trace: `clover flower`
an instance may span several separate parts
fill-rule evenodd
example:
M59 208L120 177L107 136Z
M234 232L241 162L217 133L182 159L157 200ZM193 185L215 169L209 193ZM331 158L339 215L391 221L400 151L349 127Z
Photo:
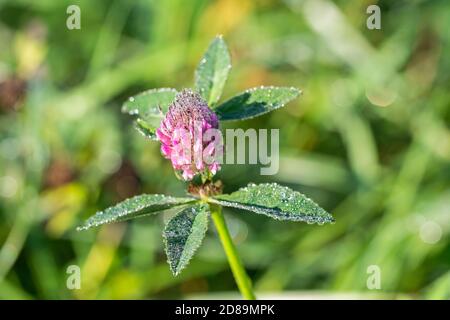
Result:
M222 184L220 180L213 181L213 176L220 168L223 145L220 132L217 132L220 121L244 120L258 116L277 109L299 96L300 90L290 87L259 87L246 90L222 103L219 101L231 64L230 56L224 40L219 36L212 41L196 70L195 79L195 91L185 90L178 92L174 89L166 88L149 90L128 99L123 108L124 112L140 116L136 121L136 128L147 138L160 141L162 154L171 161L176 173L180 172L183 180L192 180L198 173L202 177L201 185L196 180L188 184L187 190L189 194L183 198L157 194L144 194L130 198L114 206L98 212L87 220L78 230L85 230L108 223L122 221L171 209L177 212L167 221L163 234L168 263L174 275L178 275L187 265L200 245L208 228L209 216L213 220L219 237L223 245L239 290L245 299L255 299L251 284L235 248L222 213L222 206L261 214L277 220L299 221L321 224L334 222L333 217L312 200L301 193L274 183L251 184L229 194L222 194Z
M212 156L220 147L216 141L209 141L205 142L203 138L205 133L211 129L218 129L219 125L218 119L216 115L208 106L198 93L185 89L176 95L175 99L169 108L159 127L156 131L156 135L161 142L161 151L165 158L171 160L174 169L181 172L182 178L187 181L192 180L196 174L209 176L210 174L214 175L220 168L220 164L214 160L209 160L204 156Z

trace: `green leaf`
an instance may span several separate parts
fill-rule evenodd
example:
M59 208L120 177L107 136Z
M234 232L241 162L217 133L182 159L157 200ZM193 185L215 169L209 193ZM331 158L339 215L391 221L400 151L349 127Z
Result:
M206 232L208 223L209 206L200 202L199 204L184 209L171 219L168 221L163 234L169 266L174 275L178 275L184 267L185 268L199 246L200 246Z
M259 214L263 214L278 220L303 221L309 223L316 223L320 224L334 222L333 217L309 198L298 192L292 190L287 187L281 186L275 183L258 184L249 184L248 186L230 194L224 194L213 197L210 201L224 206L242 209L252 211Z
M299 89L290 87L260 87L246 90L242 93L228 100L219 106L215 110L220 120L240 120L252 118L266 113L284 106L285 104L298 97L301 92Z
M214 106L220 98L231 66L231 59L225 42L221 36L218 36L212 41L198 66L195 73L195 88L206 101L210 107Z
M131 97L122 105L122 112L134 115L138 115L141 119L145 120L148 124L158 127L161 120L167 111L169 106L174 100L177 92L175 89L167 88L162 88L158 89L152 89Z
M156 135L156 129L154 126L150 125L142 119L138 118L135 122L135 127L139 133L140 133L144 136L152 140L158 140L157 136Z
M135 128L146 137L154 140L158 140L155 133L170 105L174 100L177 92L175 89L166 88L152 89L131 97L122 105L122 112L134 115L138 115L139 117L136 121Z
M78 231L85 230L98 226L109 223L123 221L138 217L156 213L170 208L195 202L197 200L193 198L179 198L156 194L151 195L143 194L126 200L118 204L103 211L98 212L87 220L84 224L77 228Z

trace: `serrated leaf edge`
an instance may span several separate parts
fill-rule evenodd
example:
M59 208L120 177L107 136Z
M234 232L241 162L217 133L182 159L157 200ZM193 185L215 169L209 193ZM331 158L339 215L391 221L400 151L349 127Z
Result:
M268 113L279 109L283 107L290 102L296 99L303 94L302 90L294 87L290 87L268 86L260 86L258 87L250 88L243 91L229 98L225 101L216 107L215 106L215 110L220 121L231 121L229 122L238 121L242 121L252 119ZM227 103L231 100L246 93L250 93L262 89L286 89L295 90L296 92L295 96L289 99L287 99L274 109L263 112L253 116L249 116L242 119L222 119L220 113L221 112L217 110L223 105Z
M193 253L191 257L187 262L183 265L175 270L173 269L167 253L168 249L167 245L168 245L167 239L165 235L166 227L164 228L162 235L168 264L171 271L174 276L178 276L189 264L191 260L194 256L196 252L201 245L209 227L209 218L210 212L209 205L200 201L196 204L199 205L208 206L206 213L206 219L207 219L205 228L203 232L202 238L199 242L193 249ZM186 209L196 206L191 204L191 205L185 207L181 209L168 221L166 225L167 226L170 221L182 213ZM193 229L195 224L197 220L195 219L193 225L191 229ZM184 254L183 252L179 262L181 261ZM189 241L188 237L187 243Z
M231 56L227 45L223 38L223 35L219 34L211 41L203 55L195 70L194 75L194 86L196 91L201 95L201 91L200 88L197 88L198 77L199 77L198 73L198 69L210 48L214 43L216 41L221 41L225 46L229 62L226 67L227 71L227 78L230 71L232 67ZM204 96L203 98L208 101L207 102L208 106L212 109L215 109L215 107L219 101L222 95L225 84L227 79L226 78L220 93L216 99L216 101L210 101L210 97L209 96L207 100ZM218 61L215 61L214 65L216 65Z
M312 216L308 219L309 215L307 214L300 215L288 216L289 212L283 210L277 207L267 207L259 205L253 204L249 204L241 202L234 200L229 200L213 197L208 198L208 202L220 205L227 207L230 207L247 211L256 212L254 213L265 215L273 219L283 221L297 221L313 223L320 223L316 217ZM292 192L300 194L305 200L312 203L324 211L328 216L320 218L323 219L322 223L334 223L335 221L334 217L328 212L324 209L319 206L315 201L303 194L297 191L290 189ZM244 191L250 184L246 187L242 187L234 192ZM287 217L290 219L282 219L279 215ZM218 197L223 195L227 196L232 194L222 194L217 196ZM260 185L271 185L271 183L264 183ZM274 216L269 215L268 212L274 213Z
M102 214L107 210L116 206L125 201L134 199L143 195L145 195L141 194L127 199L103 210L99 211L92 215L81 225L76 228L77 231L84 231L96 227L103 225L112 223L126 221L124 220L120 220L123 216L129 214L132 210L125 211L117 216L117 219L98 224L88 225L87 224L89 220L98 214ZM168 196L163 194L151 194L157 196L170 197L179 200L183 199L187 201L166 209L155 211L148 213L140 215L133 218L138 218L159 213L167 210L183 206L188 206L193 203L199 200L195 198L184 198ZM143 205L132 211L139 211L144 209L147 205Z
M155 88L146 90L129 97L122 105L121 110L122 113L125 113L131 115L139 115L139 111L136 109L130 110L126 110L126 108L125 104L128 102L133 102L133 98L134 100L138 96L155 92L166 92L173 91L176 95L178 92L176 89L163 87L164 88Z

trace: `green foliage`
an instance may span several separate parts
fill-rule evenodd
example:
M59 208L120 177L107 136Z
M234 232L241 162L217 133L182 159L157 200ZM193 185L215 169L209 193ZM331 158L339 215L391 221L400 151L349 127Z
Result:
M323 223L332 221L332 217L311 200L300 194L274 184L270 185L266 184L258 186L250 186L223 198L217 197L226 206L244 209L263 214L280 220L303 221L310 223ZM207 219L209 208L206 204L184 208L180 213L169 221L164 232L168 262L174 275L178 275L187 264L201 243L207 228ZM249 90L221 105L217 110L220 118L227 120L244 119L257 116L278 108L298 96L299 91L294 88L261 87ZM195 73L195 82L196 88L207 101L209 106L213 106L220 98L231 64L227 47L222 37L216 37L209 46ZM140 116L135 123L137 130L146 137L157 141L155 132L164 114L175 97L177 91L173 89L153 89L129 98L122 107L122 111L131 114ZM84 230L110 222L122 221L160 211L187 203L189 199L175 198L157 195L145 195L132 198L93 216L78 230ZM263 195L263 201L257 198Z
M179 198L156 194L149 195L143 194L126 200L118 204L103 211L98 212L86 221L83 225L78 228L78 230L85 230L105 224L115 222L123 221L152 214L178 206L184 205L196 201L192 198Z
M430 288L427 288L426 293L426 298L429 299L435 300L440 299L444 299L449 300L450 298L450 271L446 271L448 272L446 273L437 279Z
M226 194L218 195L214 197L220 205L246 210L265 215L278 220L303 221L309 223L318 223L320 224L334 222L332 216L310 199L300 193L274 183L266 183L258 185L250 183L248 186L230 194Z
M242 120L252 118L266 113L284 106L285 104L299 96L300 90L295 88L277 87L261 87L249 89L228 100L217 107L216 112L220 120Z
M233 50L233 77L228 77L222 99L259 85L294 86L305 90L301 102L243 123L223 122L225 128L280 128L280 163L278 175L263 178L255 166L224 166L220 176L227 190L235 190L251 181L258 183L268 179L302 192L331 211L338 223L315 228L305 224L283 223L225 208L224 213L246 266L252 270L252 280L257 292L299 298L373 298L366 286L367 266L377 263L382 271L382 289L377 291L376 298L450 299L448 267L450 244L448 223L450 143L449 125L450 7L449 1L404 1L398 6L384 5L381 30L368 30L365 25L366 14L349 1L254 1L250 7L239 2L193 0L191 6L180 0L154 1L82 1L82 31L68 31L64 26L64 9L59 1L4 0L0 6L0 162L0 299L162 299L199 297L200 287L204 298L228 298L236 290L218 241L207 236L182 276L174 278L167 265L161 239L161 218L153 216L129 223L123 228L108 224L84 234L73 231L87 214L141 192L184 195L184 186L168 174L171 169L158 152L158 144L129 136L130 117L117 111L127 96L143 89L172 86L180 89L191 85L191 75L209 40L221 32ZM82 267L82 290L66 289L66 267L74 264ZM16 94L6 80L19 79L27 82L25 93L13 107L6 102Z
M138 115L142 118L146 120L150 120L153 118L161 118L167 111L169 106L174 99L177 92L175 89L167 88L161 88L157 89L151 89L143 92L135 96L130 97L122 106L122 112L134 115Z
M145 91L135 96L130 97L122 106L122 112L139 116L136 123L136 127L139 132L152 139L156 140L155 132L168 108L174 99L177 92L175 89L167 88L161 88L159 89L153 89Z
M200 61L195 73L195 88L207 102L210 107L214 107L220 98L231 67L231 60L226 43L220 35L212 41L203 57Z
M178 275L187 265L197 249L201 244L207 230L209 214L209 206L205 204L197 204L183 209L168 221L163 234L168 262L174 275Z
M147 122L139 118L135 120L135 128L144 136L152 140L158 140L157 136L156 135L156 127L148 124Z

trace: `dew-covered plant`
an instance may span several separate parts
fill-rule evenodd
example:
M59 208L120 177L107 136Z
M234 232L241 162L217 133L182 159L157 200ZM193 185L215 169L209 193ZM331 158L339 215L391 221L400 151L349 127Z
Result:
M214 177L222 164L213 157L207 157L223 153L224 147L221 141L212 139L206 143L202 136L209 130L218 129L220 121L243 120L258 116L279 108L299 96L300 90L289 87L260 87L247 90L219 104L219 102L231 65L230 55L223 39L219 36L213 40L200 62L195 73L195 86L193 90L185 89L179 92L173 88L153 89L129 98L123 105L123 111L136 116L135 126L145 137L161 142L161 154L171 161L176 177L187 183L187 196L183 197L155 194L145 194L133 197L103 211L98 212L77 229L84 230L108 223L123 221L168 210L174 211L174 215L166 224L163 235L169 266L174 275L178 275L187 265L200 245L208 228L209 216L213 220L239 290L245 299L255 299L251 283L240 260L221 211L222 207L230 207L265 215L278 220L298 221L321 224L335 221L332 216L310 199L298 192L274 183L251 184L230 194L222 194L222 182ZM193 157L186 150L196 153L201 150L201 157Z

